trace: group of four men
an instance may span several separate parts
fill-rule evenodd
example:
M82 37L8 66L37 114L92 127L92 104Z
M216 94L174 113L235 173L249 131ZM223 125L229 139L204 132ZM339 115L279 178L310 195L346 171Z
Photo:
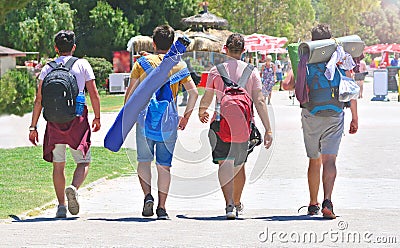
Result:
M57 210L56 217L65 218L67 213L65 195L68 199L68 208L71 214L78 214L79 210L78 196L77 191L83 182L87 174L90 161L90 128L87 117L87 108L83 115L76 120L61 124L47 122L43 151L43 156L46 161L53 163L53 180L59 205ZM331 196L336 173L335 161L343 131L343 112L328 116L313 116L304 108L302 114L303 128L307 154L310 159L308 174L310 201L308 208L308 215L318 214L320 208L317 198L320 180L320 169L323 165L324 201L322 205L322 213L325 218L335 218L331 201ZM158 175L158 201L156 212L158 219L169 219L166 209L166 201L171 180L170 169L177 135L173 135L161 142L152 140L144 135L143 126L136 124L137 157L138 165L137 171L142 189L144 193L144 202L142 215L147 217L154 215L153 209L155 200L151 193L151 164L155 156ZM226 219L235 219L243 209L241 197L246 178L244 167L248 155L247 142L239 143L221 141L217 134L217 139L212 141L213 153L213 162L219 165L218 175L226 206ZM254 104L265 130L264 136L264 148L269 149L272 143L272 132L265 100L261 90L261 81L259 71L254 67L244 87ZM79 87L81 91L85 86L89 93L95 117L92 124L94 133L100 129L100 100L94 81L94 74L88 62L84 59L80 59L72 66L71 73L76 76ZM225 43L226 55L231 58L222 64L232 82L238 82L248 64L240 60L241 55L244 51L244 37L239 34L231 34ZM215 66L209 72L205 93L200 102L198 117L202 123L213 122L216 117L215 112L212 118L207 111L215 95L218 103L222 98L225 86L220 74ZM154 54L146 56L147 61L154 67L159 65L174 41L174 31L169 25L162 25L153 30L153 40ZM184 130L193 111L198 97L197 89L191 78L188 76L180 80L179 84L171 85L173 96L176 102L179 86L183 85L189 94L189 98L183 115L179 120L177 129ZM75 34L71 31L60 31L55 37L55 49L59 56L55 62L65 64L72 56L75 49ZM38 141L37 124L42 109L41 100L41 87L44 79L51 69L47 64L39 76L40 80L34 106L29 136L30 141L35 145ZM125 103L134 91L147 75L144 69L136 62L133 66L131 74L130 83L125 95ZM65 154L66 144L70 145L70 150L77 165L71 185L65 189ZM331 38L329 29L322 24L313 29L312 34L321 34L320 39ZM355 133L358 129L356 103L352 103L352 121L350 133ZM186 65L179 63L171 70L170 75L176 72ZM66 139L71 135L75 139Z

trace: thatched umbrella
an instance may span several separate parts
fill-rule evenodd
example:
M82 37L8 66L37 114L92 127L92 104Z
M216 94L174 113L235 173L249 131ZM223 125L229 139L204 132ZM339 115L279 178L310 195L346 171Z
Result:
M182 19L181 22L188 26L189 26L193 29L198 29L202 27L206 29L210 27L212 27L216 28L221 27L228 26L228 21L223 18L218 17L212 13L206 12L205 13L199 14L185 18Z
M189 30L185 31L177 30L176 32L176 36L180 35L184 35L190 38L191 43L187 49L187 51L205 51L220 52L225 42L228 37L233 32L226 30L218 30L210 29L205 32L198 32ZM152 38L148 36L135 36L129 40L127 46L127 50L131 52L132 54L136 54L142 51L153 52Z
M184 35L190 38L192 42L191 43L186 51L205 51L220 52L225 42L228 37L233 32L226 30L222 30L208 29L207 32L200 32L188 30L184 32L177 30L176 33L179 34Z

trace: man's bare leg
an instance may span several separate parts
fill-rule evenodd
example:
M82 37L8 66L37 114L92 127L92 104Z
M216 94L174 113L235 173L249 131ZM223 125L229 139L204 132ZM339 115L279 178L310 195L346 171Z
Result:
M315 159L311 158L309 159L308 176L308 181L310 200L310 205L314 205L318 204L318 194L320 182L321 159L321 157L320 156L319 158Z

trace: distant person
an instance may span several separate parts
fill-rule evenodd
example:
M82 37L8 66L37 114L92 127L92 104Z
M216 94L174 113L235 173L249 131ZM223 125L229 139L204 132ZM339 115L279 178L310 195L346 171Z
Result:
M399 66L399 54L397 53L395 53L395 57L391 60L390 64L392 65L390 66Z
M208 1L203 1L198 4L198 5L204 9L199 13L202 14L207 13L208 11L208 5L209 5Z
M275 65L276 83L280 84L279 85L279 91L283 91L282 85L283 75L283 65L281 59L281 55L278 55L276 61L275 60Z
M322 213L324 218L329 219L336 219L331 199L336 176L336 160L341 140L344 130L344 103L338 101L338 90L340 79L339 73L346 73L341 69L336 70L332 81L328 81L324 74L326 67L326 62L308 64L303 69L301 65L306 57L302 56L299 63L298 76L296 83L296 93L298 100L302 93L297 91L303 83L299 81L304 79L308 86L308 96L309 100L301 104L302 111L301 116L304 141L307 155L309 159L308 176L308 183L310 200L307 213L309 215L314 215L319 214L321 207L318 200L318 194L321 178L321 164L322 166L322 179L324 195L322 206ZM332 38L330 29L327 24L320 24L312 29L312 41ZM349 134L355 134L358 128L357 100L350 100L351 120ZM351 77L349 71L346 71L347 76Z
M227 219L235 219L237 215L243 211L243 205L241 201L241 197L245 182L245 171L244 167L248 154L248 141L242 142L224 142L217 132L220 132L213 127L218 124L216 121L218 115L214 112L212 119L207 111L216 94L216 101L220 103L226 86L217 67L215 65L210 71L206 85L205 92L201 100L199 108L199 120L203 123L211 122L209 136L210 143L213 148L212 155L213 162L219 165L218 175L220 184L225 200L226 207L225 211ZM217 66L222 66L228 75L227 79L231 80L231 82L238 83L244 72L250 76L245 84L244 89L253 100L256 109L260 117L265 129L264 140L264 144L267 149L272 145L272 132L264 97L261 90L261 81L258 69L253 67L252 71L244 71L250 70L247 63L240 60L241 55L244 51L244 39L242 35L236 33L229 36L225 46L228 55L231 59ZM236 208L236 213L233 212ZM221 132L223 127L221 126Z
M138 166L137 171L139 179L144 195L144 202L142 216L149 217L154 215L153 209L154 199L151 193L151 164L155 157L155 161L158 174L158 178L157 182L158 188L158 204L156 210L157 219L167 220L169 217L166 211L166 201L169 190L171 177L170 172L175 144L177 140L177 131L175 131L169 137L159 141L153 139L146 135L146 127L138 121L136 125L136 134L137 156ZM175 30L167 25L162 25L157 27L153 31L153 42L154 54L144 56L145 61L153 68L157 67L161 62L173 43ZM188 94L187 104L182 117L180 117L177 129L184 130L194 107L198 96L197 88L189 74L179 79L179 82L170 85L174 102L176 105L177 96L180 85L184 86ZM125 104L141 82L146 78L147 74L143 66L140 61L136 61L133 66L130 78L130 84L125 94ZM186 68L186 64L182 61L171 69L170 76L175 74Z
M355 74L355 80L356 82L359 86L360 87L359 96L358 98L362 98L363 91L363 87L364 79L367 73L368 73L367 70L366 62L364 60L364 55L362 54L361 56L353 59L356 65L353 69L353 70Z
M261 70L262 90L262 92L265 98L268 98L267 103L269 106L271 98L272 90L272 89L275 84L275 68L276 68L272 62L272 57L271 55L267 55L265 64L262 65Z
M44 161L53 162L53 181L58 202L56 218L66 218L67 211L66 208L65 193L68 200L68 210L73 215L77 215L80 208L77 191L84 181L88 173L89 165L91 161L91 154L90 150L91 140L91 132L88 120L88 111L86 105L82 115L74 118L70 121L62 123L47 121L46 130L44 135L43 154ZM79 92L84 92L84 87L88 90L94 114L94 118L92 122L93 132L97 132L101 128L100 117L100 98L96 87L94 74L92 68L86 59L79 59L74 62L70 72L75 76L77 85ZM55 50L58 56L54 63L67 66L68 62L74 59L72 56L76 48L75 41L75 35L73 31L65 30L61 30L55 36ZM29 139L33 145L37 145L38 139L37 123L42 111L42 100L52 96L42 95L42 87L46 77L53 69L49 63L43 67L39 76L39 83L34 105L31 124L29 128ZM64 171L66 163L66 145L70 146L70 151L77 166L74 173L71 185L65 189L65 176ZM50 118L53 116L44 107L44 118ZM53 98L62 101L60 97L54 94ZM55 100L53 104L58 103Z

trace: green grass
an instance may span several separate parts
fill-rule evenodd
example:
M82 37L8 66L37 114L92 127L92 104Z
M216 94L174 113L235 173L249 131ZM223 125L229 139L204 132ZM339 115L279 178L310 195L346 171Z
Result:
M55 194L52 179L52 164L44 161L42 158L42 146L36 147L26 147L10 149L0 149L1 158L0 169L0 218L6 218L10 215L17 215L28 210L41 206L55 199ZM132 165L127 156L126 150L122 150L116 153L114 153L102 147L92 147L92 161L88 175L83 186L104 177L109 179L133 173L136 169L136 164L135 160ZM67 185L71 182L75 165L69 152L67 151L66 179Z
M124 104L124 94L101 94L100 96L100 100L101 112L119 112L122 107ZM93 111L91 106L90 97L86 96L89 112Z

